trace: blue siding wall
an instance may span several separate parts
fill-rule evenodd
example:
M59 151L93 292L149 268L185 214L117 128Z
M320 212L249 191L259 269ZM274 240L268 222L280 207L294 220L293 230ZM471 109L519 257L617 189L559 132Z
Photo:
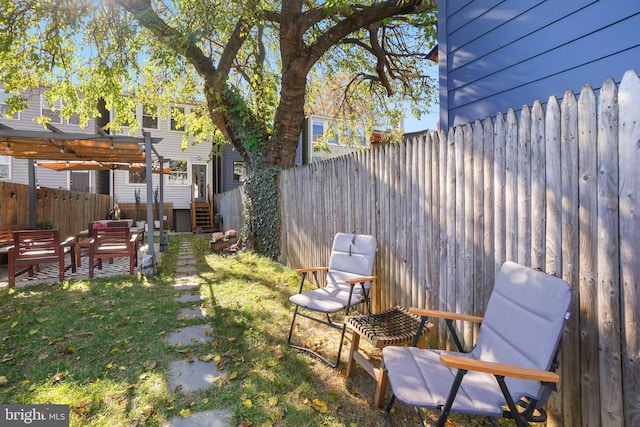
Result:
M553 95L561 98L567 89L579 93L583 84L588 83L597 91L605 78L612 77L618 83L626 70L633 69L640 72L640 1L599 0L549 0L545 1L497 0L451 0L440 3L439 26L441 93L441 129L490 116L540 100L544 102Z

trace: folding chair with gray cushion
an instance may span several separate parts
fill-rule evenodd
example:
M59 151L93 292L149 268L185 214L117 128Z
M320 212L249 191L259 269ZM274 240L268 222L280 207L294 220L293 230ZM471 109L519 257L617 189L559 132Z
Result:
M339 323L334 321L330 315L343 311L345 316L349 315L351 307L363 303L370 314L370 305L369 292L372 282L375 278L372 274L377 244L375 237L368 235L338 233L334 239L328 267L305 268L296 270L301 274L301 281L299 293L289 298L291 302L295 304L295 310L290 329L287 344L291 347L311 353L330 366L337 368L340 361L340 355L344 338L346 326L343 321ZM341 331L336 361L332 362L308 347L293 344L291 340L298 315ZM303 293L303 288L309 273L313 274L317 289ZM325 280L322 285L318 279L317 272L324 272Z
M499 272L483 318L476 344L469 353L407 347L387 347L383 349L383 357L393 394L385 412L388 416L395 399L411 406L442 409L437 426L444 426L451 411L461 413L498 417L514 418L517 426L527 426L529 421L540 422L547 418L543 408L560 377L555 372L560 339L568 314L573 292L568 284L559 278L507 261ZM436 311L415 309L423 318L434 317L473 321L473 318Z

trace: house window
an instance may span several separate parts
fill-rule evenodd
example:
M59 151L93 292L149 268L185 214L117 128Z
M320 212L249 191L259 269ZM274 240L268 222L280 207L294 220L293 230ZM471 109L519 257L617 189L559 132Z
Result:
M55 124L62 124L62 116L60 115L61 107L61 101L59 100L51 104L45 97L41 95L41 115L50 119L50 123Z
M241 161L234 161L233 164L233 182L236 183L240 183L244 182L246 174L246 170L245 163Z
M142 127L146 129L158 129L157 109L155 107L147 106L143 106L142 123Z
M313 121L312 124L312 141L315 142L319 140L323 136L324 132L324 126L323 122Z
M130 170L128 176L129 184L146 184L146 169L138 169L134 170Z
M183 115L185 111L186 110L182 107L173 107L171 110L171 120L170 129L174 131L183 131L185 130L184 125L178 125L178 124L174 116L174 113L179 113L177 114Z
M78 114L74 113L73 112L67 121L68 124L71 125L79 126L80 124L80 119Z
M188 185L187 161L183 160L182 161L178 161L171 160L169 163L170 172L168 178L168 185Z
M4 156L0 155L0 179L11 179L11 157L9 156Z
M7 104L6 100L11 96L13 95L5 93L0 93L0 118L18 120L20 120L20 113L18 112L10 116L7 116L8 111L10 110L10 106Z

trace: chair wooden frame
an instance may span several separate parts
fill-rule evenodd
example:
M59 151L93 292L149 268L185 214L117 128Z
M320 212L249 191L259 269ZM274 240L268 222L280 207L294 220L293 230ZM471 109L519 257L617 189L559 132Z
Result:
M9 250L8 255L8 263L9 287L15 287L15 278L27 271L30 277L34 277L34 270L39 264L50 263L58 263L59 271L59 281L63 282L66 269L71 268L74 273L76 272L75 245L75 238L71 237L60 243L58 230L14 230L12 233L14 244ZM69 267L65 266L64 255L69 253L71 258Z
M89 242L89 278L93 278L95 266L102 270L102 260L105 259L111 260L118 257L129 257L129 274L133 275L135 268L138 264L137 259L138 237L137 233L130 233L129 227L106 227L102 228L93 228L93 236Z

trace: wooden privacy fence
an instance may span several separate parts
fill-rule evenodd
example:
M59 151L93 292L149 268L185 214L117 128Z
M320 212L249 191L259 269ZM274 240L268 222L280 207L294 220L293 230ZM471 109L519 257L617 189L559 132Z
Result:
M380 310L396 305L425 307L482 315L498 267L508 259L563 277L572 285L575 293L572 315L563 337L561 357L561 390L551 399L549 425L640 426L640 261L640 100L640 80L634 71L627 72L618 88L612 79L606 79L598 95L587 85L577 97L569 90L560 103L554 96L544 105L538 101L518 114L512 111L444 131L425 134L398 145L388 145L323 162L284 171L281 175L282 260L291 267L326 264L334 233L357 231L377 236L379 248L376 264L375 309ZM461 327L466 345L471 346L476 330L468 325ZM438 328L438 344L444 344L445 327Z
M106 195L40 187L36 192L36 222L50 221L59 232L61 237L73 236L78 232L87 228L89 222L98 219L106 219L112 206L110 196ZM0 225L21 224L28 226L29 222L29 186L7 182L0 182Z

